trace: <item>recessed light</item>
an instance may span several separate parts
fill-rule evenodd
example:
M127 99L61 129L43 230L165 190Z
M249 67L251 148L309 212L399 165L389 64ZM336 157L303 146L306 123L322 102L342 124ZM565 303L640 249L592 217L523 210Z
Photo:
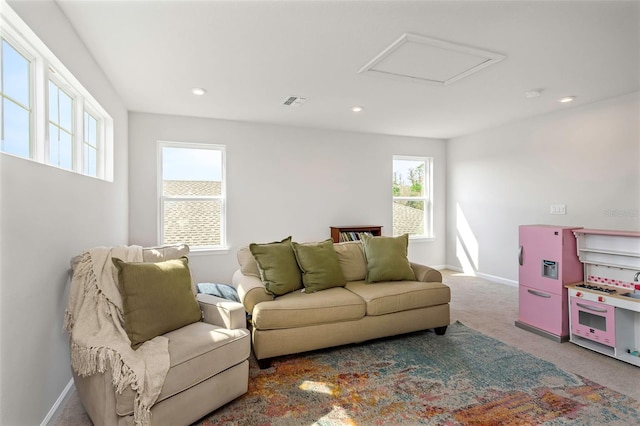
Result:
M568 103L574 101L576 97L574 96L565 96L567 97L560 98L559 101L561 103Z
M206 90L202 88L193 88L192 91L193 94L200 96L205 94L206 92Z
M358 112L364 111L362 110L365 109L361 106L355 106L351 108L352 111L357 113Z

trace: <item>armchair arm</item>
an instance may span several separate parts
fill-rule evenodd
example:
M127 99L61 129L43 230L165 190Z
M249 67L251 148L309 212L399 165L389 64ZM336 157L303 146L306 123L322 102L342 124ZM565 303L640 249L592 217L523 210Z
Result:
M235 329L246 328L246 316L243 305L239 303L207 294L197 294L197 300L203 313L203 321L210 324L216 325L230 329Z
M442 274L437 270L433 268L423 265L411 262L410 263L416 277L416 280L424 282L442 282Z
M234 274L232 280L232 284L237 290L239 297L243 304L247 313L252 314L255 305L261 302L274 300L274 296L266 292L266 289L260 278L249 275L245 275L238 269Z

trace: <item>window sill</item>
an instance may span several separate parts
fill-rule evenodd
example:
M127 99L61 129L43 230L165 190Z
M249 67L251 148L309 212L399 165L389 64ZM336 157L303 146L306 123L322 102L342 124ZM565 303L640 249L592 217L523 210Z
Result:
M432 242L436 240L437 239L433 236L421 236L411 237L410 235L409 239L409 243L416 242L421 243L428 242Z
M206 248L190 248L190 255L198 256L203 255L216 255L227 254L230 252L230 248L225 246L226 247Z

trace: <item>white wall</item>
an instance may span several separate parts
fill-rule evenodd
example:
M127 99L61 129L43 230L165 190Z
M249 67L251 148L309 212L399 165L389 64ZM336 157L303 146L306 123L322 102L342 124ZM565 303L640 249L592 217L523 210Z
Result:
M55 3L51 1L25 2L10 2L13 8L108 112L115 121L115 181L109 183L0 153L0 197L1 207L0 230L0 340L0 425L34 425L42 422L71 379L70 361L67 336L62 327L68 289L69 258L95 245L127 244L128 238L127 169L127 113L106 79Z
M228 234L229 254L191 255L191 264L196 281L229 283L233 272L237 267L236 254L239 247L254 242L270 242L292 235L295 241L317 241L329 238L329 226L366 224L383 225L383 234L389 235L392 228L391 201L392 154L433 156L435 175L435 241L410 243L410 259L431 265L444 265L445 199L445 141L277 126L209 119L129 113L130 195L130 240L132 244L157 245L157 223L156 164L158 140L224 144L227 148Z
M476 134L451 140L447 144L447 264L457 268L469 267L482 275L512 283L517 283L518 226L522 224L542 224L580 226L590 228L629 230L640 230L640 93L634 93L605 101L577 107L511 124ZM551 204L566 204L567 215L549 214Z

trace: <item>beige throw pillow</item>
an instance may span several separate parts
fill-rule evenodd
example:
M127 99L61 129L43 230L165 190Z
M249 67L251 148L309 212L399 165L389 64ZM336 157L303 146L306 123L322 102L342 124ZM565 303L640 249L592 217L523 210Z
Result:
M334 250L337 255L338 261L346 281L359 281L365 279L367 271L367 266L363 250L361 241L353 241L349 242L335 243Z
M260 278L260 272L256 261L248 246L246 246L239 249L237 253L237 259L240 266L240 269L243 274L249 276L254 276Z

